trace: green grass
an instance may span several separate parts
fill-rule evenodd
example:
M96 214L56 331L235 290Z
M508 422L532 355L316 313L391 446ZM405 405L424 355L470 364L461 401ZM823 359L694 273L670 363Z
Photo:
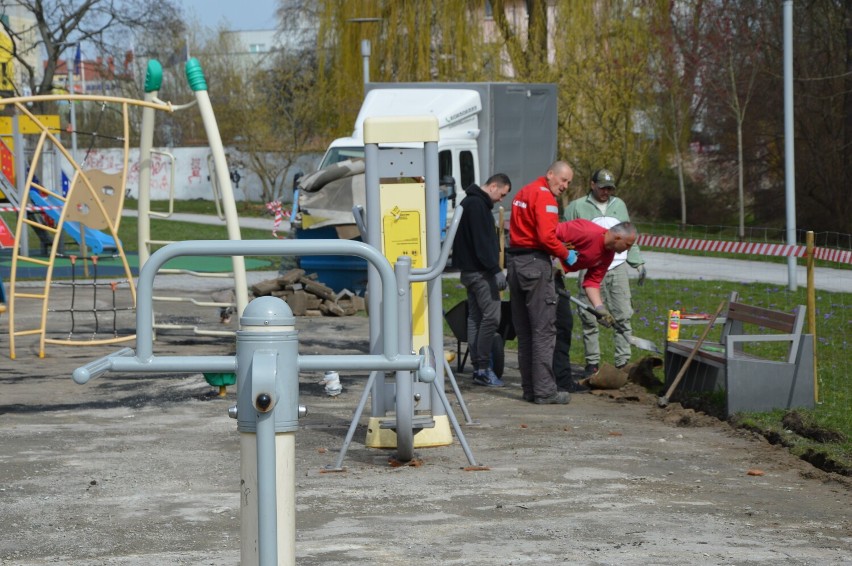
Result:
M173 206L173 212L178 213L186 213L212 215L217 215L216 205L212 200L198 199L190 200L175 200ZM271 216L263 203L242 201L238 201L236 204L238 215L246 217L262 217ZM150 210L160 212L168 212L169 206L168 201L152 201ZM131 198L126 198L124 202L124 208L131 210L138 210L138 200ZM292 206L286 203L283 208L287 209Z
M852 417L849 410L852 405L852 387L849 383L850 333L852 326L852 294L816 291L818 381L820 388L820 401L814 409L798 411L818 425L842 433L846 439L837 442L822 443L788 433L782 423L785 411L737 415L735 420L764 432L770 437L778 435L784 445L799 456L811 453L823 454L852 473ZM713 313L732 291L738 291L741 302L782 311L791 311L795 306L807 304L805 287L793 292L777 285L698 280L648 280L643 287L633 287L634 318L633 323L634 335L654 341L661 350L664 346L668 309L678 309L690 313ZM445 311L467 297L458 279L445 278L443 285ZM576 316L571 348L571 361L582 366L584 354L579 320ZM613 332L602 329L600 336L604 360L613 353ZM698 338L703 326L682 326L681 338ZM757 354L771 357L781 355L771 346L765 346ZM634 349L634 362L648 353ZM506 344L507 349L517 349L516 340ZM452 332L445 323L445 336L452 336Z
M213 225L199 224L158 219L152 219L151 224L151 240L170 241L201 240L215 239L228 240L228 235L226 225ZM125 252L138 252L138 240L137 236L138 226L137 218L132 217L123 217L119 231L119 237L124 246ZM243 239L248 240L254 240L271 239L271 234L269 230L248 229L242 228L240 232Z

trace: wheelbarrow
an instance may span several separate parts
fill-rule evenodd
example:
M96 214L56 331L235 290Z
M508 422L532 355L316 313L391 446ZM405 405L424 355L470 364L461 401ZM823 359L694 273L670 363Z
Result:
M467 332L468 306L468 301L465 299L454 306L448 311L444 313L444 317L454 337L457 341L457 349L456 356L458 372L463 372L469 353L469 348ZM491 355L492 369L498 377L502 377L505 365L504 347L506 342L515 338L516 334L512 321L510 303L506 301L501 301L501 320L493 341ZM467 344L462 354L462 343Z

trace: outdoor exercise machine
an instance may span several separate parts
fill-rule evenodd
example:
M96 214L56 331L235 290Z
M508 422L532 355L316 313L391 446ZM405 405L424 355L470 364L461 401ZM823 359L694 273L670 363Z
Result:
M107 372L162 373L235 372L238 377L237 405L228 410L229 416L237 419L240 434L241 482L241 558L241 564L295 565L295 434L299 417L308 414L298 403L298 376L300 371L347 370L353 371L396 372L396 412L400 422L412 423L414 408L409 392L418 384L429 386L451 416L449 403L438 380L434 351L426 345L413 354L410 318L410 258L401 256L393 267L374 246L354 241L287 240L283 241L186 241L167 245L153 253L140 272L137 314L137 349L124 348L75 370L72 377L80 385ZM305 255L354 255L367 260L380 286L382 308L371 315L384 330L376 347L381 353L337 355L300 355L292 311L283 300L273 297L259 297L248 305L240 320L235 356L155 356L153 350L153 292L155 276L166 262L180 256Z
M382 251L386 258L409 257L411 261L412 332L414 348L427 345L434 351L443 352L442 293L440 278L462 211L458 210L441 252L440 191L438 179L438 123L434 116L369 117L364 121L366 210L356 207L353 212L364 241ZM416 383L414 391L400 390L398 383L386 383L384 373L376 370L370 374L367 388L360 401L334 470L341 469L343 458L365 404L368 388L372 397L370 422L365 443L368 447L395 448L406 457L410 447L441 446L451 444L450 420L453 414L440 403L434 392L444 392L443 363L438 367L437 386L431 390ZM381 284L375 270L368 266L368 310L376 313L380 308L383 295L374 292ZM418 412L411 423L402 421L407 415L389 414L395 400L410 395ZM370 353L379 353L382 333L389 330L370 318ZM461 431L457 429L457 435L469 457L472 466L476 465ZM463 400L454 379L453 386L469 420ZM407 437L414 431L414 438Z

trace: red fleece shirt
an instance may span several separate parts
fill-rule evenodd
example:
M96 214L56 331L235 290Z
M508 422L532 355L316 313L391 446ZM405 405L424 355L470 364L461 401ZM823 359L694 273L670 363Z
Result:
M555 197L548 187L546 177L541 177L522 188L513 199L510 220L510 247L536 249L564 260L567 256L567 251L563 244L557 239L555 232L558 222L558 208Z
M604 235L607 229L593 222L581 219L559 223L556 229L556 237L562 242L573 247L578 256L577 262L570 266L563 262L563 266L567 271L574 272L584 269L588 270L582 284L584 288L588 287L599 288L615 254L615 250L609 250L604 247Z

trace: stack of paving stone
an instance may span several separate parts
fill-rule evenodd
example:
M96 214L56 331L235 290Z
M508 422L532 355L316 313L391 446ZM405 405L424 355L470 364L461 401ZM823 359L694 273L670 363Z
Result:
M251 286L251 291L255 297L266 296L275 296L283 299L290 307L294 316L350 316L365 310L365 302L363 298L346 289L336 292L319 281L315 273L307 274L303 269L292 269L280 275L276 278L259 282Z

